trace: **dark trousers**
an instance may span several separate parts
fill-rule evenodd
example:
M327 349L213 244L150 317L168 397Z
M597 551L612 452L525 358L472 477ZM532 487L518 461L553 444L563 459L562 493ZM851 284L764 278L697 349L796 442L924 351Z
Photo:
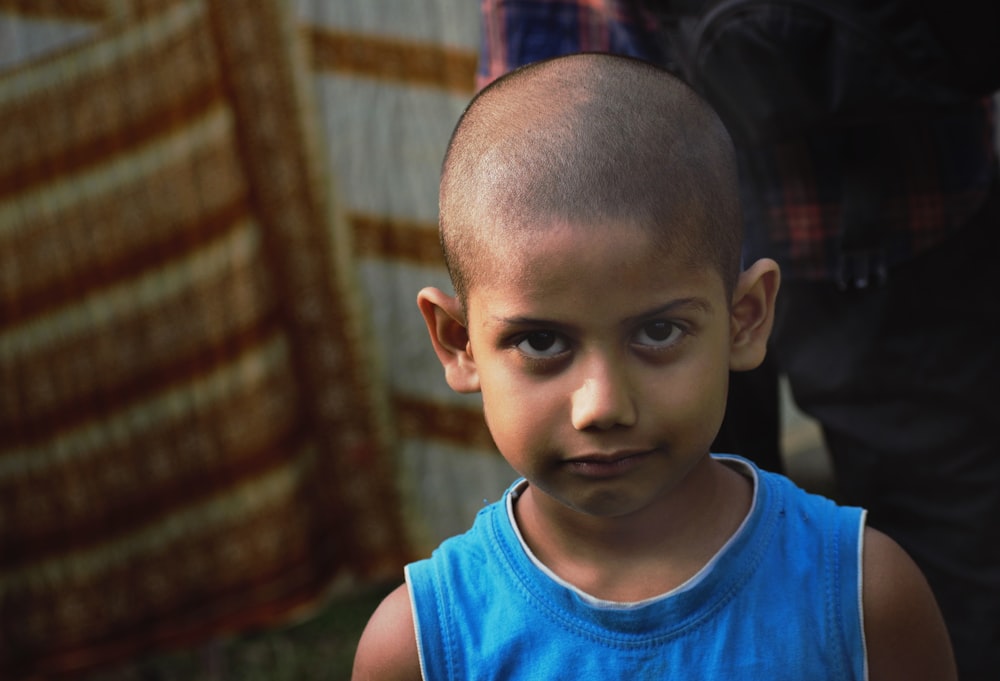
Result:
M869 523L898 541L922 568L935 593L949 628L963 681L1000 679L1000 322L1000 197L995 197L978 216L950 241L892 270L886 284L859 291L842 291L827 283L782 282L771 356L787 376L797 405L820 422L836 473L839 501L869 509Z

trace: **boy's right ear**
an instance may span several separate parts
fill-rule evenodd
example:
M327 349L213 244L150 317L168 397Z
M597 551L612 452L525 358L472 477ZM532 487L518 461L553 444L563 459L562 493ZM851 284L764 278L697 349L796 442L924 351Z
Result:
M417 302L426 324L433 347L444 369L447 383L455 391L461 393L474 393L480 390L479 378L470 345L464 310L457 298L449 295L434 287L426 287L419 292Z

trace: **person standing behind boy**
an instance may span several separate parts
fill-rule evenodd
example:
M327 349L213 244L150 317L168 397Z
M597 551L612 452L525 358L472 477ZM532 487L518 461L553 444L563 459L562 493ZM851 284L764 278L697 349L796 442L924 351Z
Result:
M786 375L797 405L820 423L834 467L839 502L867 507L871 525L889 534L913 557L930 582L948 626L963 681L995 681L1000 667L1000 438L995 419L1000 410L1000 354L996 346L996 323L988 304L1000 295L994 260L1000 249L1000 184L997 180L995 104L988 98L970 98L946 111L913 104L905 114L844 127L821 126L783 134L781 141L735 139L740 168L748 260L772 256L782 268L783 282L768 360ZM604 51L636 56L677 70L676 48L647 9L679 11L714 5L710 2L484 0L480 86L519 65L575 51ZM776 381L759 369L734 380L721 445L779 471L767 449L752 446L763 436L773 442L775 425L760 418L730 418L766 405L773 414ZM930 13L928 23L952 48L996 52L997 39L985 45L984 36L998 31L998 21L972 18L998 14L1000 4L870 3L873 12L906 9ZM833 17L845 12L843 3L802 2L798 8L805 14L826 6ZM984 78L1000 66L994 57L968 67L970 77ZM777 65L773 80L795 90L797 73ZM736 122L742 108L738 93L722 89ZM836 39L826 36L830 72L837 68ZM825 92L819 74L799 92ZM844 98L870 83L839 83ZM768 3L745 3L744 11L760 11ZM795 3L772 3L776 10L792 12ZM731 12L737 3L713 3ZM853 74L864 82L867 70Z
M780 475L762 471L745 458L709 454L725 410L729 372L753 369L764 359L780 275L776 262L762 258L741 271L741 221L735 158L727 132L715 113L686 84L647 62L609 55L574 55L518 69L479 93L461 117L446 152L440 191L441 239L456 295L428 287L419 292L418 304L451 389L482 394L485 420L501 454L523 478L478 514L471 531L443 542L429 558L406 566L406 582L384 600L361 635L353 679L574 679L712 679L938 681L957 678L946 632L930 589L913 562L890 538L865 526L865 512L807 494Z

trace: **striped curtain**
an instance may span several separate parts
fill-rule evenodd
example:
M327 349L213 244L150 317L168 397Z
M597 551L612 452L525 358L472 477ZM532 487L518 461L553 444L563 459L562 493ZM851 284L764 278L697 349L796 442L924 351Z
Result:
M510 477L483 430L478 403L449 395L413 302L420 284L445 284L434 235L437 168L450 128L471 92L477 20L473 3L350 0L291 4L277 0L0 1L0 679L58 677L154 650L289 620L363 581L400 578L401 565L468 523L485 496L495 497Z
M437 238L437 195L440 165L451 130L474 92L480 26L478 1L469 0L300 0L297 10L311 64L320 120L325 127L328 159L338 185L353 238L362 290L375 332L370 340L384 377L396 436L396 472L403 490L408 528L421 555L445 538L468 528L484 500L495 500L515 475L496 452L484 424L479 396L456 395L447 386L416 305L417 290L429 284L450 290Z

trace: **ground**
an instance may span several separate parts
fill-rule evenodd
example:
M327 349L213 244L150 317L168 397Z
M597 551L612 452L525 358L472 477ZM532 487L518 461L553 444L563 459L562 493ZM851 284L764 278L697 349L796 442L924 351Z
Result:
M359 594L335 599L312 618L298 625L249 634L229 640L213 642L197 649L160 654L86 676L81 681L343 681L349 680L355 649L363 627L379 602L396 585L383 585L368 589Z

